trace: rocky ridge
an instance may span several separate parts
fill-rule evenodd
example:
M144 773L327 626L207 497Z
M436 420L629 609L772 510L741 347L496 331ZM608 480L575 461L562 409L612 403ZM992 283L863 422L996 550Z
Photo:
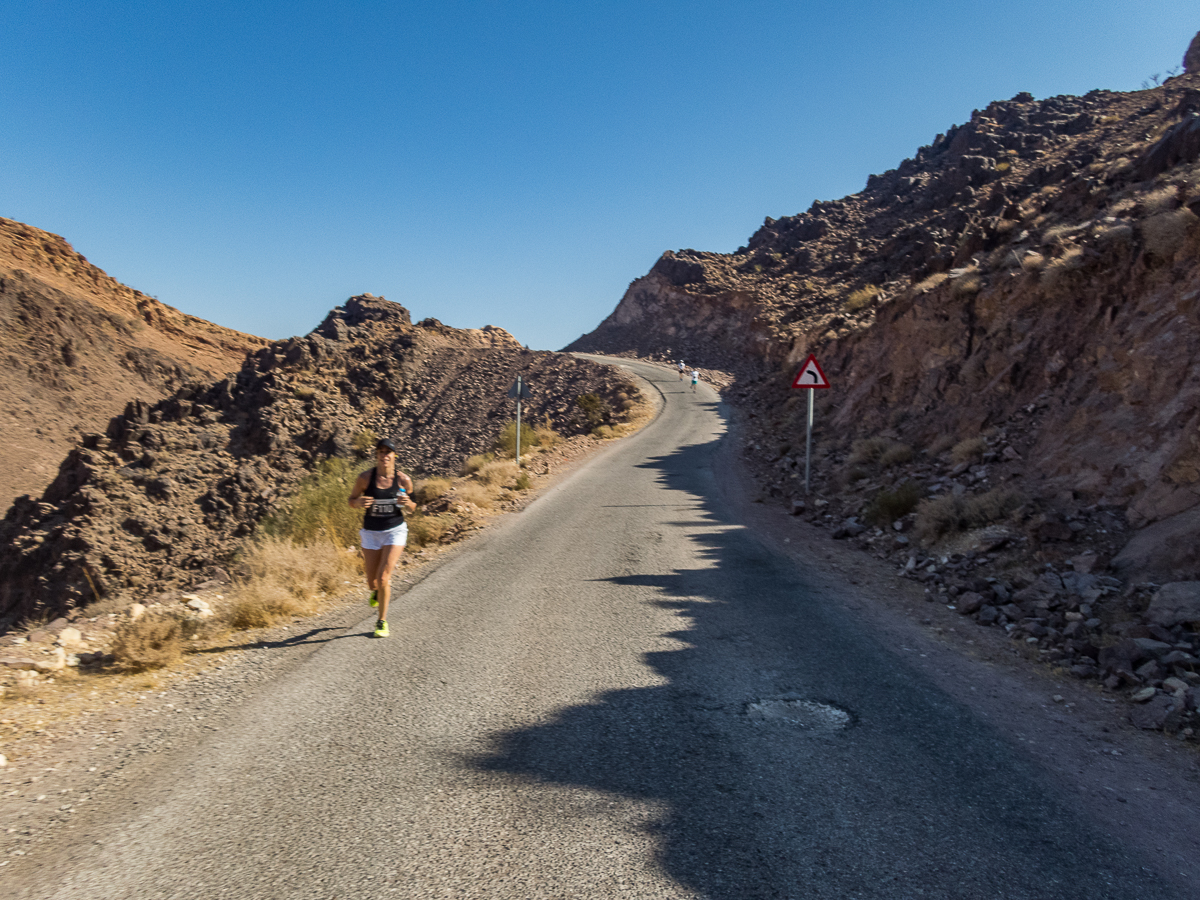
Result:
M0 451L17 463L0 470L0 505L6 506L19 493L40 493L52 480L58 462L81 433L100 429L135 396L154 402L190 380L210 380L240 367L247 353L264 345L266 341L185 314L116 281L76 252L62 237L0 217L0 369L6 389L0 409Z
M247 358L240 372L212 383L190 383L156 404L134 401L101 432L84 435L41 498L19 497L0 524L0 542L13 549L0 562L0 620L57 615L106 597L131 600L206 579L233 555L262 519L281 508L293 488L324 459L370 450L376 433L397 438L399 465L419 475L455 472L468 456L488 450L504 422L514 415L506 392L519 373L535 387L525 414L569 435L592 429L575 404L580 394L595 393L617 408L630 386L612 369L558 354L528 351L502 329L456 330L430 319L414 325L403 306L363 294L335 310L308 336L270 343Z
M725 392L745 426L747 459L769 497L927 584L929 598L1006 631L1038 658L1136 697L1147 725L1195 736L1200 626L1200 390L1195 363L1200 350L1200 76L1194 67L1151 90L1035 100L1027 94L991 104L855 194L764 224L737 253L669 252L630 287L610 317L567 349L686 360L736 373L737 383ZM805 400L789 387L797 367L814 352L834 387L818 393L813 495L803 493ZM1178 595L1175 614L1155 612L1164 582Z

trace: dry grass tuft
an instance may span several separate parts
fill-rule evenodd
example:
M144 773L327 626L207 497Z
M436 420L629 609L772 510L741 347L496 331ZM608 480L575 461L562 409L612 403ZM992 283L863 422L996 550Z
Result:
M1178 189L1173 185L1167 185L1151 191L1141 199L1141 208L1143 215L1148 217L1173 210L1178 206Z
M475 476L481 484L497 488L512 485L520 474L520 468L516 461L511 459L490 461L475 471Z
M1147 251L1154 255L1164 259L1173 256L1185 243L1188 230L1198 219L1189 209L1180 209L1155 215L1139 223Z
M850 294L844 305L844 309L848 312L854 312L862 309L866 307L882 292L880 288L872 284L855 291Z
M951 450L951 456L954 463L960 464L979 460L986 449L986 440L980 436L966 439L955 444Z
M917 294L921 294L929 292L948 280L949 276L946 272L933 273L915 286L914 290Z
M887 526L911 512L917 507L923 493L920 485L911 481L906 481L891 491L883 490L878 493L864 513L864 518L868 523L880 526Z
M926 450L932 456L936 457L949 450L955 445L956 441L954 437L948 434L943 434L936 438Z
M426 504L443 496L450 491L453 485L448 478L432 477L418 481L414 484L413 499L417 504Z
M494 454L488 453L471 456L465 461L462 468L462 475L470 475L475 473L495 459Z
M965 275L952 281L951 289L952 293L957 296L968 296L979 292L982 288L983 284L981 278L976 274L963 274Z
M327 541L301 544L286 539L266 538L255 543L239 562L247 575L236 584L231 592L228 619L231 626L239 629L268 626L290 618L315 612L322 598L340 591L346 579L359 575L358 554L344 550Z
M851 452L846 461L848 466L857 466L877 463L885 452L889 450L893 442L886 438L880 437L874 437L854 441L851 447Z
M1021 265L1023 270L1028 273L1035 273L1039 272L1045 264L1045 257L1041 254L1034 252L1030 252L1025 255L1021 261Z
M410 545L423 547L432 545L437 543L451 530L455 523L453 517L449 516L414 513L407 517Z
M182 656L184 647L184 636L182 624L179 618L165 614L148 614L126 622L116 632L111 650L117 668L126 672L136 672L167 667L177 663Z
M1021 507L1025 499L1015 491L1005 488L996 488L982 495L970 496L945 495L922 501L917 508L915 532L922 542L928 544L946 535L984 526L1003 519Z
M1062 256L1049 262L1041 273L1041 283L1048 285L1053 284L1066 273L1081 268L1085 263L1086 259L1082 248L1072 245L1064 252Z
M455 492L456 498L462 502L470 504L480 508L489 508L499 491L494 492L485 485L477 482L466 482L458 487Z

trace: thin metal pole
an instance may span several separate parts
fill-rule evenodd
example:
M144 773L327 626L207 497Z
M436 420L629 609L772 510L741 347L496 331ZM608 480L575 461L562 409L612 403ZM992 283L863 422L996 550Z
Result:
M814 389L808 389L806 450L805 479L805 494L809 494L810 488L811 454L812 434L814 414Z
M518 375L517 380L517 401L516 408L517 412L516 425L516 453L515 458L518 465L520 465L521 429L521 409L522 377Z

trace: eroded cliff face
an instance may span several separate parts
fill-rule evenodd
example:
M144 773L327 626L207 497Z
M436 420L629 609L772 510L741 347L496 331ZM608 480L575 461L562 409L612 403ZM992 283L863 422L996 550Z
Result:
M609 319L567 349L660 355L741 373L740 400L753 411L762 455L778 460L777 446L802 440L803 419L786 388L803 357L814 351L835 387L821 398L821 433L830 488L852 440L880 436L924 448L983 434L995 447L1014 445L1003 475L1035 498L1071 497L1078 506L1120 507L1135 528L1165 521L1200 505L1200 203L1200 77L1192 72L1147 91L1034 100L1027 95L992 104L885 174L871 177L862 192L765 225L734 255L686 251L664 254L649 274L634 281ZM774 491L797 497L796 482L779 475Z
M615 370L555 353L529 352L502 329L457 330L430 319L413 325L405 308L369 294L349 299L308 336L273 342L249 356L238 373L209 383L192 383L154 404L135 400L101 432L84 435L41 498L19 497L0 525L0 621L63 613L102 597L139 597L192 581L211 567L227 563L264 518L279 508L301 479L329 456L354 457L356 444L373 447L372 433L397 439L399 465L418 474L456 472L467 456L489 450L503 424L515 415L507 391L519 373L535 388L524 409L528 421L549 421L564 435L588 430L575 403L580 394L595 393L617 405L631 387Z
M0 378L6 387L0 403L0 451L11 464L0 469L0 507L6 507L18 493L40 493L53 478L59 462L81 433L100 429L134 397L154 402L191 379L209 380L240 368L247 353L264 345L266 341L185 314L116 281L88 261L59 236L0 217Z

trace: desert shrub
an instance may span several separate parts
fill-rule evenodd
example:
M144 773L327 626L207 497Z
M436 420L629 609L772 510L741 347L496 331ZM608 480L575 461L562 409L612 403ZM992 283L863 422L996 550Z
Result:
M529 473L523 471L517 479L514 486L516 490L524 491L529 490L532 486L532 482Z
M1097 237L1098 241L1104 244L1128 244L1133 240L1134 231L1131 226L1124 224L1119 224L1108 227L1102 229L1097 232Z
M133 672L166 667L174 664L181 658L183 651L183 630L180 620L173 616L162 614L146 614L136 619L127 621L117 630L111 649L117 667L124 671Z
M844 305L844 309L849 312L857 311L864 308L870 304L881 292L880 288L872 284L855 291L850 294Z
M367 429L358 433L353 440L353 448L360 455L367 456L371 454L379 440L378 434L372 430Z
M490 507L496 495L488 486L477 482L468 482L459 486L455 492L458 499L481 508Z
M448 516L413 513L407 517L409 540L411 546L422 547L436 544L454 525L454 519Z
M308 544L324 541L342 547L357 545L363 514L362 510L349 508L347 501L358 472L352 461L336 458L323 461L314 472L303 480L282 511L274 513L262 523L261 530L264 535L274 538L286 538L301 544Z
M1042 254L1034 252L1028 252L1021 261L1021 265L1023 270L1028 273L1035 273L1040 272L1045 263L1045 259Z
M494 454L487 453L470 456L463 465L462 470L462 475L469 475L473 474L495 459Z
M583 414L586 423L591 429L603 424L611 418L612 411L608 403L597 394L589 393L578 397L576 403Z
M514 482L520 473L519 466L515 460L504 459L502 460L495 460L486 464L475 472L475 476L481 484L498 487L509 485Z
M1151 216L1173 210L1178 204L1178 195L1177 188L1173 185L1167 185L1151 191L1141 199L1141 209L1144 216Z
M562 435L553 428L549 415L546 415L542 423L534 428L538 439L537 443L540 448L547 449L552 448L560 443L562 439Z
M345 581L360 573L357 552L347 550L327 540L320 540L305 544L284 538L264 537L249 547L239 559L239 566L245 574L231 588L228 619L233 628L265 627L295 616L308 615L316 610L322 597L340 592Z
M996 488L981 495L967 496L945 495L922 501L917 508L915 531L923 543L930 543L945 535L987 525L1001 520L1020 508L1024 501L1020 494L1008 488Z
M513 420L505 424L496 440L496 450L500 455L513 458L516 451L516 444L517 422ZM523 454L534 449L538 444L538 432L526 423L521 422L521 448Z
M591 434L594 436L603 440L614 438L618 435L611 426L605 425L601 425L592 429Z
M979 292L982 288L982 280L976 275L964 276L954 280L951 286L952 293L957 296L968 296Z
M914 289L916 293L921 294L932 290L948 280L948 273L940 272L929 276L919 283Z
M913 457L913 451L910 445L899 443L893 443L879 456L879 464L881 468L886 469L909 462Z
M1043 284L1050 285L1057 281L1061 276L1070 271L1076 270L1082 267L1086 260L1082 248L1075 246L1070 246L1062 256L1049 262L1042 271L1041 280Z
M312 400L316 397L317 393L316 389L308 386L299 386L294 389L293 393L296 398L303 401L308 401Z
M415 482L412 498L417 504L426 504L443 496L451 489L452 483L449 479L440 477L432 477Z
M228 620L231 627L238 630L271 626L313 612L313 603L291 593L280 583L267 579L250 579L240 585L229 606Z
M917 508L915 531L918 538L924 543L930 543L947 534L962 530L966 528L965 503L962 497L951 495L943 495L938 497L921 501Z
M1006 518L1022 506L1025 501L1023 495L1016 491L1008 488L995 488L983 494L968 497L966 503L966 519L969 527L980 527Z
M1001 174L1007 172L1011 167L1011 163L1007 161L1002 161L997 163L995 167L996 172Z
M865 464L874 464L878 462L883 454L891 447L892 443L889 439L881 437L875 437L853 441L851 448L851 452L846 461L848 466L859 466Z
M951 450L951 456L954 463L958 464L978 460L986 450L986 440L979 436L965 439L955 444Z
M952 435L944 434L937 437L927 448L927 452L932 456L938 456L950 449L957 443L955 439Z
M886 526L908 514L916 508L922 496L922 489L916 482L906 481L892 490L881 490L872 501L863 516L868 523L881 526Z
M1172 256L1184 245L1189 227L1198 220L1195 214L1186 209L1173 210L1175 211L1159 213L1139 223L1146 248L1151 254L1163 258Z

